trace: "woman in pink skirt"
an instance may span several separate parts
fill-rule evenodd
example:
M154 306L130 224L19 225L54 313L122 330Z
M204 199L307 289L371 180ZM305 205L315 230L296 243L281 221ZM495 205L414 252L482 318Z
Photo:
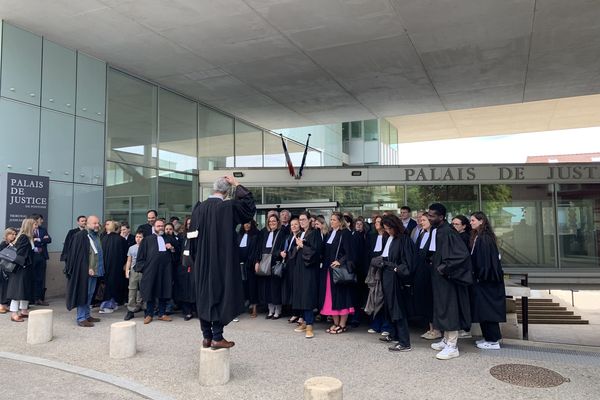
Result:
M352 272L353 264L352 239L352 235L341 213L336 212L331 215L330 223L332 230L326 238L325 243L323 266L326 271L325 278L321 283L322 288L321 293L325 294L322 300L323 307L320 314L332 316L333 320L333 324L325 332L335 334L346 332L348 315L354 313L352 298L352 292L355 288L355 285L350 284L334 284L331 274L332 268L339 268L342 264Z

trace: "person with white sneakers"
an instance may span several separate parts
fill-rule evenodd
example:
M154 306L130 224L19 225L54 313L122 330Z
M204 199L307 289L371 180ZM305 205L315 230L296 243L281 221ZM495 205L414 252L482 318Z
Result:
M480 323L483 339L476 342L477 347L484 350L500 350L501 333L499 323L506 321L506 311L504 277L495 235L487 217L483 212L479 211L470 215L470 224L473 230L470 245L474 279L472 294L472 321Z
M432 227L430 251L434 252L431 259L432 265L433 317L433 326L445 333L442 340L432 344L431 348L437 351L436 358L442 360L448 360L459 356L458 344L459 330L471 324L470 300L468 288L473 282L471 259L467 247L456 231L452 229L446 220L446 207L439 203L435 203L430 206L427 214Z

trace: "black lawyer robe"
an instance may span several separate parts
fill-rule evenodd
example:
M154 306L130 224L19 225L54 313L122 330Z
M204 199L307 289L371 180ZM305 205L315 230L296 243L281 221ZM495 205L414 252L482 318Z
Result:
M257 277L255 273L255 264L260 261L260 240L261 236L259 231L256 229L247 233L247 242L245 247L239 247L244 234L242 233L238 235L239 262L244 265L240 268L244 268L247 279L243 282L245 299L252 305L258 304L258 300Z
M140 284L140 293L144 301L152 301L157 298L160 299L170 299L172 296L172 278L171 251L167 249L164 251L159 251L158 238L156 233L145 237L140 244L136 262L136 270L142 273L142 278Z
M474 277L474 282L471 288L471 309L473 322L506 322L506 313L505 288L502 268L496 243L493 238L488 235L478 235L475 241L471 257Z
M191 232L197 231L197 237L194 245L190 247L193 251L194 266L193 270L196 294L198 317L204 321L217 322L226 325L244 311L244 298L239 259L237 236L235 229L237 225L249 222L254 216L256 209L252 193L242 186L238 184L233 199L227 200L211 197L201 203L197 203L193 210L190 228Z
M353 245L351 230L346 229L336 231L337 232L331 244L327 243L328 238L325 239L325 245L322 270L326 272L321 273L320 306L323 306L326 294L327 271L330 277L329 281L332 299L332 310L341 310L353 307L353 292L355 289L355 284L334 284L331 275L331 263L336 260L348 267L349 272L354 272L354 265L352 245ZM341 243L336 259L336 253L341 239Z
M283 304L282 291L282 284L283 278L277 277L271 274L270 276L258 276L257 281L259 304L270 304L279 305ZM271 262L271 266L275 265L277 261L283 261L280 253L285 249L286 234L279 229L273 232L273 241L271 249L266 247L270 232L264 228L261 233L260 255L272 253Z
M408 235L402 234L395 238L388 238L388 241L392 240L387 257L383 257L382 283L384 298L384 306L386 311L387 317L390 321L398 321L410 317L409 310L411 308L410 287L407 283L407 279L401 276L400 271L405 270L410 271L414 270L415 247L412 241Z
M81 229L79 228L75 228L70 230L69 230L65 238L63 243L63 247L60 258L60 261L66 261L68 256L69 251L73 238L75 234L81 231Z
M78 306L87 304L88 290L90 242L89 242L88 231L84 229L74 234L68 252L66 262L66 271L68 279L67 286L66 306L69 311Z
M431 260L433 253L429 251L431 240L431 233L425 238L426 231L422 230L417 238L416 245L416 266L413 281L413 294L414 316L423 317L427 322L431 322L433 318L433 303L432 280L432 267Z
M286 267L283 273L282 284L282 305L291 305L292 303L294 276L296 272L296 268L295 261L298 249L296 245L295 236L289 231L283 247L286 254L285 263ZM302 233L298 232L298 237Z
M8 274L5 274L0 272L0 304L6 304L8 301L6 295L8 283ZM0 251L9 246L9 243L5 241L1 241L3 242L0 242Z
M471 322L470 301L468 284L468 277L472 277L472 271L470 255L460 235L444 220L436 230L436 250L432 257L433 318L433 326L437 329L444 331L453 331L470 328Z
M190 244L191 240L182 235L179 239L180 243L182 243L181 250L180 261L174 269L173 299L178 302L182 302L195 303L195 291L192 271L193 265L193 258L185 253L190 251Z
M105 286L103 300L107 300L114 299L118 304L122 304L126 301L128 292L128 281L125 276L124 268L127 258L127 253L128 249L126 240L116 232L111 232L102 237L101 242L103 253L104 278Z
M303 248L297 248L296 255L292 263L294 268L292 298L292 308L296 310L312 310L319 307L319 268L321 260L321 255L322 239L319 231L310 229L306 233L303 242Z
M23 266L17 265L16 269L10 274L7 286L6 293L7 299L16 300L28 300L32 297L34 289L33 284L34 277L33 264L34 253L32 249L32 245L27 236L21 234L14 244L17 255L21 257L25 260Z

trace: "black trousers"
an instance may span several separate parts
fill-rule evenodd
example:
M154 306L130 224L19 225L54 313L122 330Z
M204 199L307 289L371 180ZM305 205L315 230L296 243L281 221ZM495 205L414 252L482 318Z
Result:
M495 342L499 341L502 337L500 327L498 322L480 322L481 331L483 336L486 341L491 342Z
M45 296L46 270L47 264L46 259L42 255L38 253L34 253L33 262L34 288L33 297L32 301L44 300Z
M200 319L200 323L203 336L204 339L208 339L216 341L220 341L223 340L223 332L224 326L220 323L216 321L212 322Z
M390 325L391 329L390 336L394 339L398 341L400 345L406 347L410 347L410 335L408 326L408 322L406 318L399 319L401 320L392 321Z

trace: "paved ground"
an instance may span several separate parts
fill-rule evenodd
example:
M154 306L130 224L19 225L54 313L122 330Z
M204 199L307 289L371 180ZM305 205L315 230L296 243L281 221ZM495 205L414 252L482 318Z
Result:
M232 352L232 381L223 387L203 388L197 383L200 334L197 319L185 323L179 314L172 323L157 321L144 326L140 318L133 319L138 323L138 353L133 359L113 360L108 357L109 330L112 322L122 321L124 311L99 316L104 319L93 328L78 328L74 322L74 312L67 313L61 300L53 300L51 306L55 312L54 341L33 347L26 344L27 323L12 323L6 315L0 317L0 352L32 356L86 368L133 381L176 399L302 399L304 380L312 376L325 375L336 377L344 382L344 399L472 399L540 399L597 398L600 391L600 348L568 348L511 341L500 352L484 353L475 348L472 340L460 341L461 357L448 361L436 360L428 342L419 338L416 330L412 336L414 350L409 353L397 354L388 352L386 345L379 342L376 335L367 335L365 327L339 336L324 334L325 325L318 325L315 339L307 340L284 320L268 321L263 318L253 320L246 316L226 328L226 337L237 342ZM6 398L14 399L39 397L46 392L46 398L76 399L103 393L102 399L136 399L136 395L105 383L49 368L3 359L0 353L0 366L6 382L23 382L22 373L34 384L23 386ZM490 375L489 368L502 363L525 363L552 369L571 381L554 388L544 389L523 388L498 381ZM77 391L65 382L75 382Z

